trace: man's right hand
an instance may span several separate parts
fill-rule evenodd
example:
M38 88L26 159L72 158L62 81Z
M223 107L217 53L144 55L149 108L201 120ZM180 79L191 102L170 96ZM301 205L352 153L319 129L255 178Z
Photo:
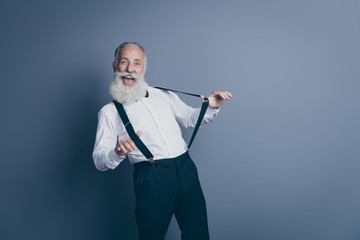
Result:
M123 156L128 153L136 150L136 146L133 141L129 138L124 138L119 141L116 146L115 149L116 154L120 156ZM141 131L139 131L135 134L139 137L141 136Z

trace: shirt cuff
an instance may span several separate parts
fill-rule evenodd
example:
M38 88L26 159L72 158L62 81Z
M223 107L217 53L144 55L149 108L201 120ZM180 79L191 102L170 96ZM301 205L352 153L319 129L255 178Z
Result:
M206 123L211 121L216 118L218 113L221 110L219 109L221 108L215 109L208 107L205 113L204 119L204 123L205 121Z
M217 108L212 108L208 107L207 109L207 113L208 112L211 114L217 114L220 110L221 107Z
M110 169L112 169L116 168L119 164L121 162L126 158L126 155L122 156L118 156L120 155L116 154L115 149L114 149L109 152L109 160L111 161L107 161L107 164Z

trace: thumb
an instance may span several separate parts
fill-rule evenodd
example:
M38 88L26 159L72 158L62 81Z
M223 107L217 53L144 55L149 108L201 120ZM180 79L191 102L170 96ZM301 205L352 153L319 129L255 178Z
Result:
M136 135L139 137L140 137L142 133L143 132L139 131L135 133L137 134Z
M204 101L205 96L204 95L200 95L202 101Z

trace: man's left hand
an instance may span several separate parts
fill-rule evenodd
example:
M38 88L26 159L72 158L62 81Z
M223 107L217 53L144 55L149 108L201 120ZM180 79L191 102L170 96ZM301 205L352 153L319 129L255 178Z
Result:
M209 101L209 107L212 108L216 109L220 107L224 104L226 100L230 100L232 98L232 94L230 92L224 91L218 91L216 90L208 97ZM201 95L201 99L204 100L204 95Z

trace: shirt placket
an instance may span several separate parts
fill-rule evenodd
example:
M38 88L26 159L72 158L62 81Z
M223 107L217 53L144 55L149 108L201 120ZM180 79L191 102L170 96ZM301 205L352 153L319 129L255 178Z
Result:
M141 100L140 100L144 105L146 109L147 109L151 116L154 122L156 127L159 132L164 144L169 155L170 156L172 154L170 146L167 143L169 142L167 138L166 139L166 135L161 127L160 123L156 115L152 113L155 112L152 109L145 101Z

